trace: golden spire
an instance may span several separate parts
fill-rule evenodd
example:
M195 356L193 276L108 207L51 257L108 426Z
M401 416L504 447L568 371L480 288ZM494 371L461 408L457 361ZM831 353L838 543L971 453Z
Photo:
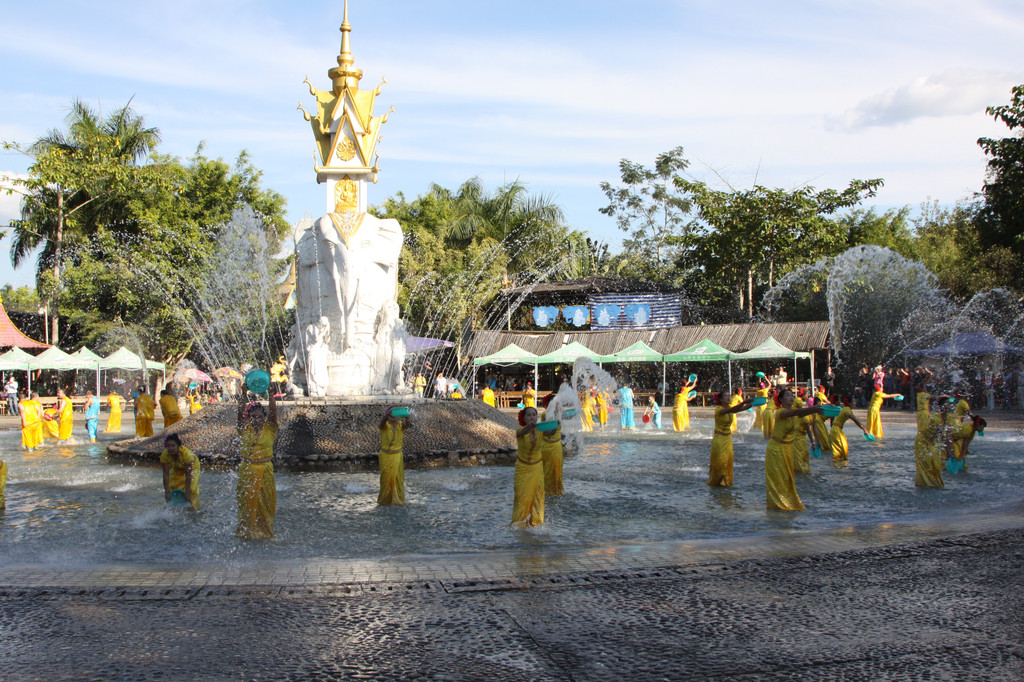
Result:
M343 22L340 28L342 34L341 51L337 58L338 66L329 70L328 75L332 80L334 93L338 96L345 87L358 88L358 83L363 75L362 70L354 67L354 59L351 52L351 44L350 37L351 27L348 20L348 0L345 0Z

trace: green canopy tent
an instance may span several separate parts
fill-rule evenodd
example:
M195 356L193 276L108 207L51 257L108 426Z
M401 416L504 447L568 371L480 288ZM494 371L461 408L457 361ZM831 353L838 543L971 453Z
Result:
M536 363L541 364L571 364L581 357L588 358L595 361L599 361L601 356L588 348L579 342L574 342L547 354L536 357Z
M776 359L792 359L794 364L793 384L797 382L797 359L807 359L811 357L810 353L794 351L784 346L772 337L770 335L766 340L754 348L743 353L733 353L730 359L734 361ZM812 385L814 380L812 362L811 373L811 379Z
M726 362L728 367L729 389L731 393L731 358L734 354L710 340L706 339L696 344L679 352L663 356L666 362Z
M534 386L538 386L538 355L524 350L515 343L512 343L504 348L488 356L474 358L473 362L474 366L493 364L503 366L518 364L534 365Z
M600 359L601 362L609 362L613 363L624 362L662 362L663 368L663 380L662 385L663 391L663 396L662 405L664 406L666 397L665 384L665 367L664 356L653 349L641 340L611 355L603 356Z
M123 346L100 362L100 370L115 370L117 369L135 371L160 371L164 372L164 383L166 383L166 366L162 363L152 360L146 360Z
M18 347L12 347L10 350L0 355L0 371L25 371L28 377L27 382L27 390L31 393L31 362L36 358Z
M100 365L104 359L84 346L70 355L85 362L89 363L89 369L94 369L96 373L96 396L100 395L101 386Z
M31 370L75 371L80 370L97 369L96 365L83 358L65 352L55 346L51 346L37 356L31 358L30 365Z

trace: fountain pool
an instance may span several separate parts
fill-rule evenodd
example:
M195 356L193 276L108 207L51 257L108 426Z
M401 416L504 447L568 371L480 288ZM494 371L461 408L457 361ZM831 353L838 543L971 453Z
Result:
M705 486L712 424L698 419L687 434L646 431L626 435L612 430L590 434L580 455L565 460L566 496L547 500L547 523L530 531L510 530L513 468L498 467L410 470L405 475L410 504L406 508L376 506L377 473L278 472L277 538L264 544L236 540L235 473L230 470L204 469L201 480L202 511L194 514L164 505L159 468L116 464L106 460L104 443L46 447L30 454L20 450L17 432L0 433L0 445L10 469L6 513L0 513L0 567L40 565L78 568L111 564L222 567L282 564L320 559L373 558L526 548L577 549L657 541L761 535L970 513L1021 501L1020 473L1024 458L1024 442L1016 431L989 429L985 438L976 439L969 473L946 476L946 489L915 489L912 451L913 431L910 426L887 426L885 443L869 444L851 436L850 466L835 470L828 459L812 460L812 474L797 478L806 513L765 512L763 468L765 442L758 432L735 436L735 487L716 490Z

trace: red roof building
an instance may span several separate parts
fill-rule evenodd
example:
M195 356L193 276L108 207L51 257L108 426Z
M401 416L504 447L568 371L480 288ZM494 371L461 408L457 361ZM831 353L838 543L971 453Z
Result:
M0 299L0 348L6 349L13 347L18 347L24 349L44 349L50 347L48 344L42 343L31 339L21 332L9 317L3 305L2 299Z

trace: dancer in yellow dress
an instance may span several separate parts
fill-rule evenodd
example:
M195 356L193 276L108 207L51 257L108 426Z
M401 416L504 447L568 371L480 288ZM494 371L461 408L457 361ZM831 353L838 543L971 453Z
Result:
M63 390L58 390L57 395L57 410L59 422L58 440L66 442L70 440L72 436L74 415L72 402Z
M107 401L109 411L107 424L104 433L121 433L121 426L123 407L123 399L118 393L109 393Z
M810 448L809 440L814 439L809 432L806 416L795 419L795 427L792 433L793 439L791 448L794 473L810 473L810 464L809 460ZM792 407L796 409L805 408L804 398L798 393L794 400Z
M923 391L917 394L917 409L916 418L917 432L914 443L914 453L916 469L915 487L944 487L944 482L942 476L942 459L937 442L940 436L941 426L941 420L934 419L930 409L931 403L931 395Z
M735 414L749 407L752 401L748 400L733 404L722 405L727 396L723 393L717 393L714 398L716 405L714 434L712 439L709 472L707 486L731 486L733 482L733 456L732 425L735 419Z
M868 408L867 419L869 433L876 439L880 439L884 437L880 415L881 404L884 399L898 397L902 397L902 394L888 394L884 393L881 384L875 384L875 391L870 400Z
M602 428L608 423L609 407L607 399L603 391L598 390L596 393L596 398L598 409L598 420L599 424Z
M688 404L692 399L689 395L691 391L695 388L697 381L684 383L675 397L672 416L673 424L673 430L677 432L682 432L689 428L690 424Z
M545 492L541 437L536 428L538 421L538 414L535 408L529 407L523 409L520 414L521 428L516 431L518 453L514 475L514 493L512 525L520 528L541 525L544 521Z
M787 511L801 511L805 508L797 492L793 467L793 457L792 448L797 419L820 412L820 408L815 407L793 408L795 396L791 388L783 388L778 393L773 432L767 447L765 461L766 495L766 509Z
M6 486L8 475L8 468L5 462L0 458L0 510L6 509Z
M236 489L236 499L238 507L238 523L235 534L242 539L266 539L274 536L274 521L276 510L276 490L273 461L274 440L279 429L275 394L269 393L269 412L258 401L246 406L243 393L239 395L237 430L241 440L241 462L238 468L238 477Z
M564 495L563 474L563 449L561 439L562 434L560 422L553 431L540 432L542 459L543 463L545 494L555 496ZM551 394L544 399L545 410L541 418L542 421L547 421L550 417L548 407L555 394Z
M762 415L762 427L763 435L766 440L770 439L772 433L774 428L774 414L776 410L776 406L775 402L776 394L775 390L769 388L765 409Z
M402 418L395 417L392 413L393 408L388 408L379 424L381 443L379 453L379 468L380 472L378 505L402 505L406 503L404 480L404 433L410 423L408 417Z
M848 462L849 450L849 445L843 429L846 422L851 419L866 435L868 432L855 416L850 405L849 398L843 400L844 404L840 412L833 420L827 441L832 453L834 466L839 467L846 466Z
M593 419L596 406L595 392L592 390L587 390L584 394L581 406L581 419L583 431L593 431Z
M164 422L164 429L168 428L182 419L177 398L169 387L168 383L168 388L161 392L160 402L160 406Z
M23 390L22 397L19 403L19 410L21 421L22 446L27 450L31 451L43 444L42 427L42 412L41 405L28 397Z
M136 437L149 437L153 436L153 431L152 424L155 417L155 404L152 398L146 391L146 386L139 386L138 391L134 406L135 414Z
M191 416L202 410L202 404L200 396L198 394L190 392L186 395L189 406L189 412Z
M767 399L770 393L770 389L767 383L762 378L758 383L758 387L755 392L756 397L762 398L766 398L766 404L754 407L755 415L755 419L752 428L764 431L764 424L763 417L768 403Z
M496 407L496 397L494 391L490 387L485 385L485 386L481 394L481 401L493 408Z
M59 418L59 414L56 404L44 410L43 415L44 437L47 439L59 439L59 429L60 423Z
M830 431L826 422L824 415L814 415L813 422L815 438L820 447L824 450L825 446L830 444ZM825 387L820 385L814 397L814 405L821 407L822 406L831 404L825 393Z
M733 407L743 402L743 391L742 387L737 387L734 392L729 398L728 407ZM736 416L734 413L731 417L731 425L730 427L731 433L737 433L738 429L738 421Z
M533 387L532 382L528 382L524 392L523 401L524 407L535 407L536 405L537 392Z
M163 471L163 484L165 495L165 501L170 501L171 491L176 490L182 490L193 511L198 511L200 507L199 480L200 476L200 465L198 457L187 448L182 445L180 437L176 434L169 434L165 440L165 448L161 454L160 461Z
M963 398L961 390L954 391L954 398L956 402L953 412L953 417L958 421L958 427L970 423L978 418L972 412L969 403ZM963 429L964 437L958 440L957 446L958 452L962 451L963 456L969 453L969 446L973 439L975 434L975 430L969 429Z

